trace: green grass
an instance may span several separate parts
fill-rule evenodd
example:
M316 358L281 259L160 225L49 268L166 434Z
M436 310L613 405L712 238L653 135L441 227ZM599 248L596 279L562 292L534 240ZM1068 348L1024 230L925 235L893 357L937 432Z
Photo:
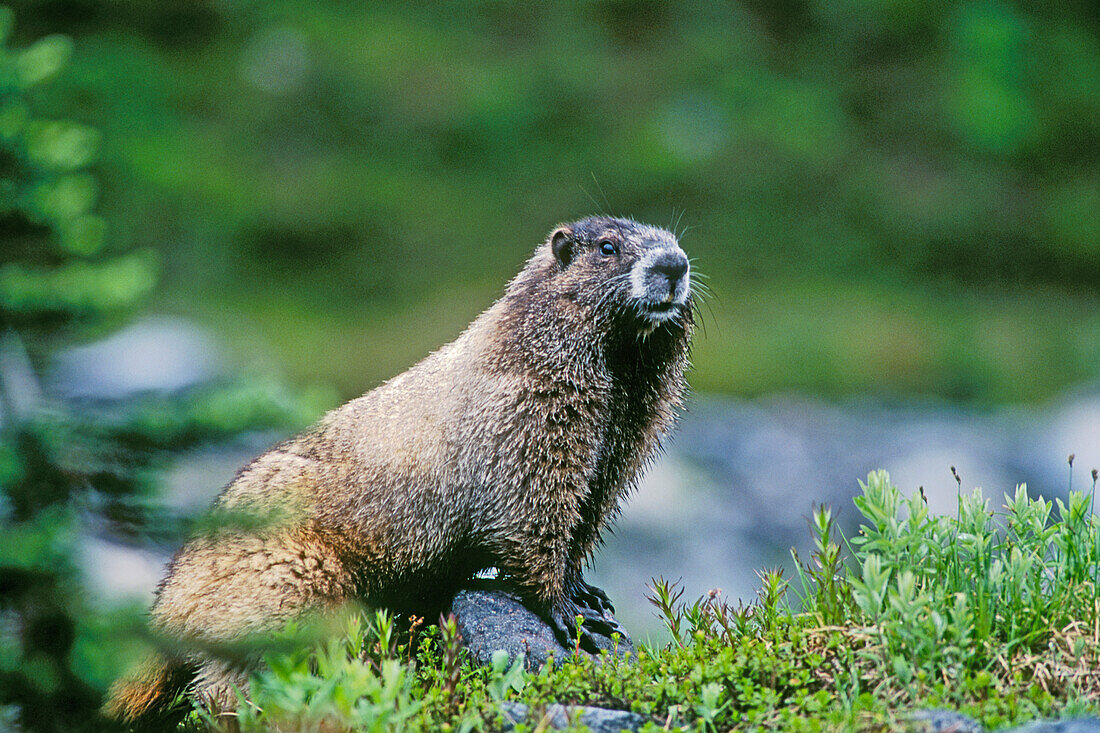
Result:
M995 512L978 492L959 495L957 516L931 516L922 495L903 497L884 471L871 474L856 502L864 524L850 540L836 535L830 510L820 507L813 516L816 551L791 582L776 572L762 572L759 598L750 605L731 605L716 591L688 604L675 584L655 580L651 600L670 632L671 642L662 648L640 646L631 664L608 656L601 661L565 659L530 674L500 656L489 669L476 667L464 658L453 619L421 630L420 623L402 626L384 613L346 615L342 634L319 646L270 656L268 669L253 677L252 696L237 720L244 730L495 730L501 700L515 700L539 708L553 701L627 709L650 717L653 731L676 725L702 731L744 728L784 730L921 730L905 716L915 708L957 708L992 729L1036 718L1095 714L1100 685L1100 642L1095 631L1100 620L1100 521L1092 514L1093 492L1074 492L1066 503L1029 498L1021 487ZM184 727L218 725L196 710Z

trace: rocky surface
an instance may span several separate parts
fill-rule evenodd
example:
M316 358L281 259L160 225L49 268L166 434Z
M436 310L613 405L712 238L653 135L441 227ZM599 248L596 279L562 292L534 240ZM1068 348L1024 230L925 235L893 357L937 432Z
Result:
M509 731L521 723L536 729L563 729L579 725L587 726L593 733L616 733L640 730L650 719L642 715L625 711L586 706L549 705L544 709L533 709L521 703L502 703L501 710L503 721L502 730ZM951 710L920 710L907 717L914 727L905 727L915 733L987 733L987 729L970 717ZM1100 733L1100 718L1033 722L998 733Z
M985 728L978 722L967 716L952 710L936 709L915 711L908 716L909 720L916 724L916 730L926 733L985 733Z
M1001 733L1100 733L1100 718L1084 718L1074 720L1044 721L1030 723Z
M575 649L566 649L558 643L551 628L536 614L524 606L516 595L509 592L503 583L485 579L456 594L449 609L454 615L465 646L480 664L489 666L494 651L505 650L512 661L522 655L528 668L534 669L543 665L551 655L560 661L579 652ZM621 656L633 653L634 647L629 637L624 635L616 641L602 636L594 636L599 647ZM617 624L613 616L605 613L605 618Z
M566 706L558 704L552 704L543 709L531 709L526 705L518 703L504 703L501 709L503 720L502 730L507 731L513 730L516 725L523 723L535 730L554 729L561 729L579 725L585 726L593 733L621 733L621 731L637 731L650 719L645 716L624 711L585 706Z
M914 712L909 719L917 724L916 730L926 733L986 733L987 729L971 718L951 710L923 710ZM1100 733L1100 718L1084 718L1075 720L1039 721L1025 724L1021 726L999 731L999 733Z

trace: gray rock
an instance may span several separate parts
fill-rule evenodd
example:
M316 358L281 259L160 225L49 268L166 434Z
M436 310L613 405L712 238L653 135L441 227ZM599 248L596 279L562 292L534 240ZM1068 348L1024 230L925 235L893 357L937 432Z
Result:
M908 717L911 721L920 724L919 729L927 733L985 733L985 728L978 722L967 716L952 710L937 709L915 711Z
M551 655L559 661L574 655L575 650L565 648L558 643L551 628L536 614L524 606L516 595L506 590L506 586L498 581L479 581L456 594L449 610L455 616L464 644L479 664L490 665L493 653L498 650L506 651L511 661L523 655L528 669L535 669L543 665ZM634 651L632 641L626 635L617 641L597 636L597 645L621 656ZM604 614L611 621L615 620L609 614Z
M650 719L645 716L625 711L586 706L567 706L559 704L552 704L543 709L532 709L522 703L504 703L501 710L504 722L501 730L512 731L517 724L525 723L530 726L538 726L545 721L546 727L553 729L563 729L575 725L584 725L594 733L619 733L623 731L637 731Z
M1032 722L1003 733L1100 733L1100 718L1085 718L1072 720Z

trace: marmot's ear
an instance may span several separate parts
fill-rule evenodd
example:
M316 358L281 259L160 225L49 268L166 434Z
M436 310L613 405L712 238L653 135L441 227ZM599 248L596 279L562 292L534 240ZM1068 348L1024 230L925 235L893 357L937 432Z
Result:
M575 252L573 232L568 226L563 226L556 229L551 236L551 245L552 251L560 267L564 268L569 265L574 257Z

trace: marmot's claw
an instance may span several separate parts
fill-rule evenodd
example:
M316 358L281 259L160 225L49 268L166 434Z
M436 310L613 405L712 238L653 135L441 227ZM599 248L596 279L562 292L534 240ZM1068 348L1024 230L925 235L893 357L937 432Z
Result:
M602 613L614 613L614 606L605 592L600 588L593 586L582 580L578 579L575 583L571 597L573 601L579 604L598 611Z
M617 623L610 622L599 610L590 608L580 608L579 613L583 619L583 628L591 630L598 634L609 637L614 630Z
M623 638L629 638L629 637L625 629L614 617L604 616L604 621L610 630L606 635L609 639L612 634L618 634Z
M602 589L582 581L583 586L587 596L597 609L606 613L614 613L615 609L610 599Z
M556 607L547 615L547 620L559 642L567 649L574 649L578 643L583 651L597 655L606 645L600 645L594 637L598 635L609 639L613 633L626 634L615 619L609 620L597 609L578 606L570 601L560 607ZM581 619L581 624L578 630L577 623L578 615Z
M572 643L572 635L576 626L575 614L569 614L570 609L554 607L544 617L558 641L564 647L569 648Z

